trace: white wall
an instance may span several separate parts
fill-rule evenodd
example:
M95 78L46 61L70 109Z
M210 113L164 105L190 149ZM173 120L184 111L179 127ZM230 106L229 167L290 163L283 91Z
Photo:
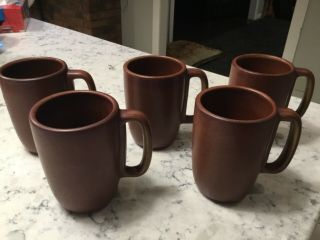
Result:
M298 42L300 37L301 29L303 25L306 14L308 8L309 0L301 0L296 2L294 11L289 30L284 50L283 55L284 58L290 61L293 61Z
M304 67L310 69L314 74L316 79L315 90L313 97L313 101L320 103L320 40L320 0L309 0L308 8L307 8L303 24L301 30L300 35L294 55L293 60L294 65L298 67ZM303 81L298 80L295 89L294 94L301 97L304 86Z
M121 0L122 15L121 19L122 23L122 44L142 51L152 53L152 46L153 16L153 0Z
M153 35L152 42L152 53L157 54L166 55L166 50L169 31L169 22L170 4L170 0L153 0L153 30L152 37Z
M256 20L262 17L263 10L265 2L265 0L250 0L250 4L249 8L248 17L249 20Z
M170 0L121 0L122 16L122 44L145 52L166 55L166 49L168 36L169 18Z

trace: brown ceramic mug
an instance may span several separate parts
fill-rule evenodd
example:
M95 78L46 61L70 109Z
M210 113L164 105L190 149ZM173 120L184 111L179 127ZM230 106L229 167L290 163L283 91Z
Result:
M208 88L208 81L205 73L199 69L192 68L188 70L185 64L178 60L170 57L162 56L148 55L131 59L124 64L124 84L126 104L128 109L135 109L141 111L146 115L150 122L154 149L161 149L170 145L174 140L178 132L181 123L192 123L193 116L186 115L186 108L188 96L189 84L190 77L199 77L201 81L201 86L202 90ZM139 130L139 125L130 122L129 126L133 137L138 146L142 144L142 136Z
M201 92L196 98L194 118L192 148L192 163L194 179L201 193L212 200L220 202L233 202L241 200L250 190L253 186L259 173L277 173L283 171L289 164L294 154L298 144L301 132L301 120L299 115L291 109L285 108L277 108L275 102L267 95L251 88L232 86L221 86L211 88ZM278 125L280 121L287 121L291 123L288 138L284 148L278 159L271 163L267 163L268 158Z
M49 184L56 198L65 209L75 212L91 212L105 207L110 201L117 189L118 182L121 177L136 177L145 173L149 167L152 153L151 131L146 117L140 112L132 110L120 110L117 101L107 94L93 91L68 91L60 93L56 93L41 100L34 105L30 112L30 123L35 142L42 165ZM140 164L136 166L126 166L126 129L124 124L128 121L135 121L139 123L143 137L143 155Z
M306 87L300 104L296 111L301 117L306 111L312 98L315 81L313 73L309 69L293 67L293 64L286 60L275 56L264 54L245 54L237 57L232 61L229 84L250 87L266 93L274 100L278 107L287 107L297 78L300 76L306 77Z
M65 62L59 59L48 57L31 57L10 62L4 65L0 69L0 82L3 95L13 124L19 138L22 143L29 152L37 153L30 129L28 118L29 111L35 102L53 93L74 89L73 79L80 78L85 80L90 90L96 90L92 77L87 72L80 70L69 70Z

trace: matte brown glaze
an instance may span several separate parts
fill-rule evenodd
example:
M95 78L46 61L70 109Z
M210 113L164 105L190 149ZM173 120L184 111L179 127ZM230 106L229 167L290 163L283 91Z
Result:
M313 73L307 69L294 67L293 64L286 60L275 56L264 54L245 54L235 58L232 62L229 85L237 85L250 87L261 91L271 96L279 107L287 107L289 103L290 99L296 80L300 76L306 76L306 86L303 98L296 112L302 117L309 105L312 98L315 81Z
M151 133L148 121L142 113L131 110L120 110L116 101L109 95L93 91L67 91L54 94L41 100L34 105L30 112L30 123L35 142L42 165L49 184L56 198L65 209L76 212L91 212L105 207L115 195L120 177L135 177L144 174L150 165L152 150ZM141 163L136 166L126 166L126 129L124 124L128 121L137 121L140 125L144 140L143 144L144 148Z
M302 117L307 109L312 98L315 81L313 73L307 69L294 67L293 64L286 60L275 56L263 54L244 54L233 59L231 67L229 84L250 87L256 89L265 93L272 97L273 99L279 107L287 107L289 103L290 99L297 77L302 76L306 76L306 88L300 105L296 111Z
M213 200L220 202L233 202L241 200L250 190L255 182L257 177L260 172L271 173L276 173L285 169L291 161L297 147L301 131L301 119L293 110L281 108L277 109L273 100L265 94L256 90L250 88L233 86L221 86L211 88L201 92L196 98L193 131L192 150L192 163L194 179L198 187L202 194ZM287 142L281 154L277 160L272 163L267 163L268 156L275 136L279 121L287 121L291 122L289 134Z
M66 63L59 59L48 57L33 57L31 58L26 58L10 62L4 65L0 69L0 82L3 95L13 124L18 136L22 143L28 151L36 153L36 149L32 138L28 118L29 111L33 105L35 103L42 98L54 93L73 89L73 80L76 78L81 78L85 80L90 90L95 90L95 85L91 77L87 72L80 70L68 70Z
M149 55L131 59L124 64L124 82L126 105L128 109L135 109L143 112L150 121L153 141L153 149L159 149L164 148L170 145L174 140L178 132L181 123L192 123L193 116L186 116L186 106L188 97L189 81L191 77L199 77L201 81L201 86L202 90L208 87L208 81L205 73L198 69L187 69L184 63L176 59L164 56L157 56ZM131 133L135 141L138 145L142 145L142 136L139 130L139 126L134 123L129 123Z

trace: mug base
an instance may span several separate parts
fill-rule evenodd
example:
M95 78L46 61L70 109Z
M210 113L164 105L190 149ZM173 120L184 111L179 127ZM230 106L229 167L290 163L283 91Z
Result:
M152 150L157 151L165 149L169 147L174 141L174 140L168 144L165 145L155 146L152 147ZM139 143L135 142L136 144L137 145L141 148L143 148L143 145Z
M67 211L71 213L78 214L88 214L97 212L105 208L110 204L111 200L109 200L109 201L103 204L96 207L94 207L86 209L75 209L64 207L60 202L60 206Z
M30 154L35 156L39 156L37 152L35 151L31 151L27 149L26 149Z
M209 200L215 203L216 204L218 204L226 207L235 205L239 203L245 199L246 195L240 198L236 199L219 200L208 197L202 194L205 197Z
M213 197L208 195L210 194L206 194L204 193L199 189L200 192L204 197L213 202L220 205L230 205L230 206L238 203L245 199L245 197L249 194L240 195L242 196L220 197Z

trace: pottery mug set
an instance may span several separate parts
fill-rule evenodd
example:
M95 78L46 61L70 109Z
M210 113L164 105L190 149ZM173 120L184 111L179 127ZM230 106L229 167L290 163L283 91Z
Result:
M136 177L145 173L149 167L153 149L162 149L170 145L177 136L180 123L193 123L192 152L192 163L194 179L201 193L212 200L220 202L231 202L240 201L250 191L259 173L278 173L288 166L296 150L301 132L301 118L308 107L312 96L314 84L314 76L308 69L296 68L289 62L277 57L261 54L247 54L235 58L232 63L229 85L208 88L208 79L201 69L188 68L180 61L171 57L149 55L130 59L123 65L125 96L127 110L120 109L116 100L108 94L96 91L94 82L90 74L82 70L70 70L63 60L48 57L26 58L7 63L0 68L0 84L9 114L18 136L22 143L29 152L38 154L50 187L58 201L65 209L76 212L89 212L101 209L109 203L117 190L119 180L123 177ZM288 138L283 150L278 159L271 163L266 162L280 121L290 121L290 128ZM127 121L134 141L143 148L142 159L137 166L126 166L126 126ZM287 108L297 76L306 76L307 80L306 89L300 105L296 111ZM186 115L189 82L192 77L199 77L201 84L201 91L196 98L194 116ZM77 77L83 79L87 84L89 90L74 90L74 81Z

